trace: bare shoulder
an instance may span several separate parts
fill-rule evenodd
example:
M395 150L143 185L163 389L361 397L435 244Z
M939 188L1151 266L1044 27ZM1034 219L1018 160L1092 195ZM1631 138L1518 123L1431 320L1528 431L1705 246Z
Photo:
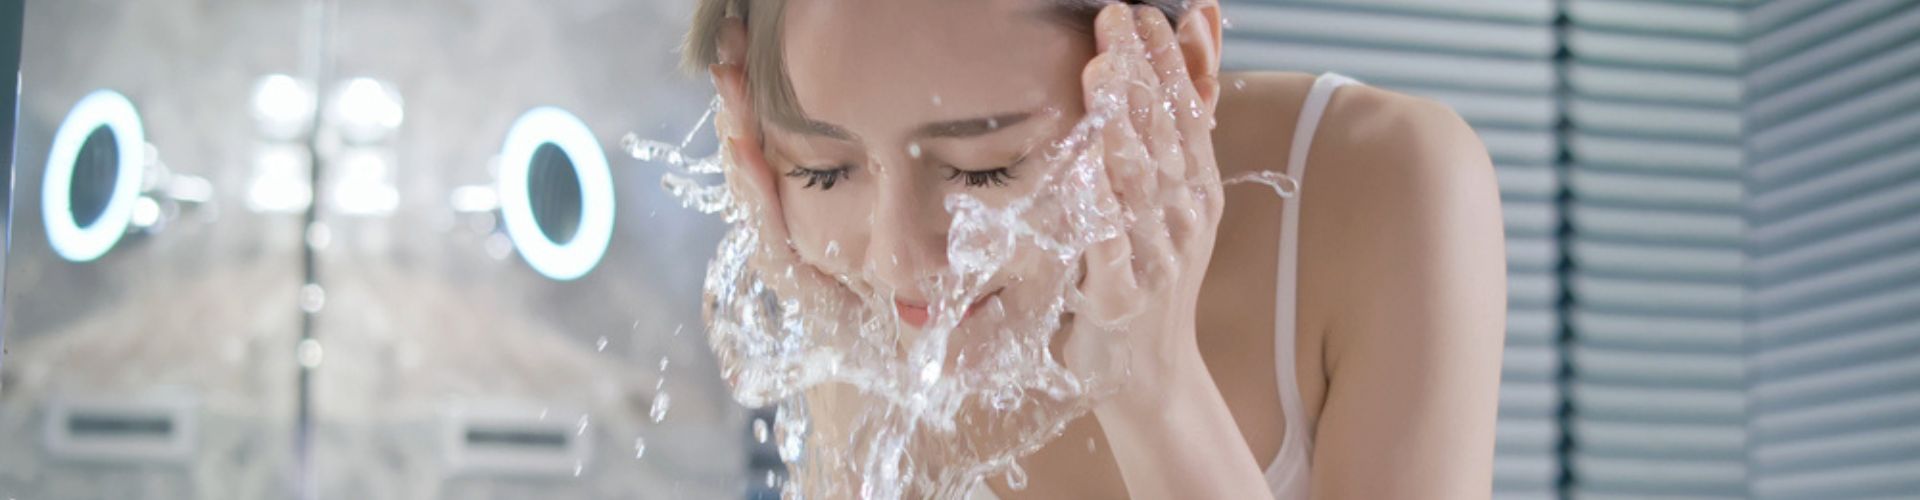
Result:
M1314 152L1324 159L1346 160L1335 171L1357 171L1372 174L1412 175L1421 180L1433 180L1426 176L1455 177L1492 176L1491 165L1484 146L1468 124L1449 106L1438 101L1371 86L1360 85L1342 88L1330 103L1314 141ZM1445 188L1421 183L1409 183L1409 187Z
M1397 335L1404 329L1372 323L1405 321L1409 304L1472 306L1483 313L1496 313L1504 308L1504 241L1497 182L1486 148L1468 124L1448 106L1437 101L1370 86L1348 86L1336 93L1315 135L1302 188L1302 282L1318 291L1304 306L1347 333L1328 335L1324 349L1329 372L1335 372L1343 355L1373 342L1356 336ZM1434 301L1437 295L1448 295L1464 302Z
M1302 186L1301 245L1302 316L1315 318L1325 384L1311 405L1318 405L1313 472L1315 494L1336 498L1486 498L1489 494L1501 354L1505 325L1506 280L1503 233L1497 184L1487 152L1476 134L1454 111L1441 103L1368 86L1342 88L1335 96L1317 131Z

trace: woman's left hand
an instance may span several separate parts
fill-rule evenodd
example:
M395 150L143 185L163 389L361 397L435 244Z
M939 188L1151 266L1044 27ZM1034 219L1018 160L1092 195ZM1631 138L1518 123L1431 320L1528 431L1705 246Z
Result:
M1095 25L1098 52L1082 73L1086 104L1091 119L1103 120L1092 151L1102 157L1106 177L1097 180L1099 193L1118 206L1124 222L1120 236L1094 245L1084 256L1085 274L1078 290L1081 300L1061 352L1068 369L1095 377L1118 375L1118 393L1095 405L1094 413L1132 497L1148 498L1262 498L1270 495L1265 479L1199 353L1195 328L1197 303L1225 203L1211 139L1213 109L1196 89L1196 80L1211 86L1213 75L1191 76L1174 29L1158 9L1113 5L1100 12ZM1185 30L1206 29L1197 24L1182 24Z
M1102 10L1095 24L1097 54L1082 72L1084 96L1089 118L1101 121L1092 154L1101 155L1106 176L1096 181L1097 189L1120 207L1123 229L1120 236L1091 246L1084 257L1085 273L1078 290L1083 298L1061 353L1068 367L1086 374L1126 374L1119 398L1154 397L1153 381L1169 380L1169 370L1189 370L1199 359L1195 338L1195 312L1201 283L1211 256L1224 202L1211 136L1213 110L1198 94L1172 27L1158 9L1117 5Z

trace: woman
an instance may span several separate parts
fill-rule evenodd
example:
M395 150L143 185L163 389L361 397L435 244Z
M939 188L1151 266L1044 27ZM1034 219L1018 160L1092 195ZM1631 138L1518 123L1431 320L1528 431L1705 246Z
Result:
M1135 91L1115 82L1148 82L1182 109L1157 109L1152 99L1128 99L1131 134L1102 137L1109 149L1129 149L1150 168L1110 171L1105 195L1140 217L1122 235L1087 249L1080 288L1090 304L1063 332L1065 363L1081 363L1104 343L1127 342L1130 372L1121 389L1024 462L1031 482L1017 491L997 478L980 494L1011 498L1486 498L1489 494L1505 297L1504 247L1496 183L1485 150L1468 126L1445 105L1352 83L1336 74L1219 73L1222 17L1216 0L1035 0L704 0L688 40L688 64L709 70L725 104L718 130L738 165L727 180L763 218L762 234L790 265L841 278L810 284L839 293L890 295L899 321L918 328L930 315L924 279L946 266L947 194L964 192L990 201L1017 198L1039 174L1030 158L1037 145L1069 133L1106 90ZM1285 171L1286 198L1252 187L1222 193L1219 179L1268 170ZM1012 280L983 300L1005 309L1051 299ZM1103 315L1127 319L1120 331L1084 329Z

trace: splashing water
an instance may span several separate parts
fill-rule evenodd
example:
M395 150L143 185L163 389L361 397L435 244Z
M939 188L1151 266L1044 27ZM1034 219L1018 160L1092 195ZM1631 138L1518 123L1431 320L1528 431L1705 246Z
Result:
M1268 186L1281 198L1291 198L1297 195L1301 187L1298 180L1281 172L1273 171L1256 171L1246 173L1224 180L1222 185L1231 185L1247 183L1260 184Z
M1016 490L1027 486L1027 474L1014 460L1038 449L1115 388L1126 367L1102 372L1074 371L1057 361L1050 345L1077 308L1080 260L1090 246L1122 235L1129 217L1101 187L1111 168L1154 168L1141 162L1107 166L1102 129L1128 117L1124 99L1102 94L1069 133L1049 146L1033 193L1007 201L989 202L962 192L942 200L950 216L946 252L948 267L919 286L930 317L922 328L904 328L893 296L876 293L842 275L810 281L806 277L827 274L805 261L769 268L762 249L791 242L761 241L762 214L741 202L745 187L695 179L743 166L725 153L696 159L675 146L627 135L621 144L634 159L667 164L662 187L689 208L719 216L731 225L710 263L703 288L709 341L738 402L750 407L776 407L772 431L756 420L755 440L771 439L791 471L785 482L788 498L841 498L962 497L996 471ZM994 287L1011 280L1049 300L1037 305L1004 303ZM1226 183L1259 182L1291 197L1299 185L1277 172L1238 177ZM655 422L664 417L668 394L659 392L652 407ZM984 309L969 320L965 312L976 303ZM825 249L830 258L841 253L836 241ZM1176 114L1173 100L1155 109Z
M650 405L649 414L651 420L655 423L661 423L666 417L671 405L671 398L669 392L661 391L655 394Z

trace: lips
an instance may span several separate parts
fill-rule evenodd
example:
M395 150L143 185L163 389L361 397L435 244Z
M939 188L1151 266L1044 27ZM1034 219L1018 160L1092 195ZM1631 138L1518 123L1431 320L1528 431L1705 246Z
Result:
M895 298L895 304L896 310L901 321L915 328L922 328L931 320L931 312L927 303L905 301ZM967 307L962 316L963 321L976 313L987 300L997 295L1000 291L996 291L984 295Z

